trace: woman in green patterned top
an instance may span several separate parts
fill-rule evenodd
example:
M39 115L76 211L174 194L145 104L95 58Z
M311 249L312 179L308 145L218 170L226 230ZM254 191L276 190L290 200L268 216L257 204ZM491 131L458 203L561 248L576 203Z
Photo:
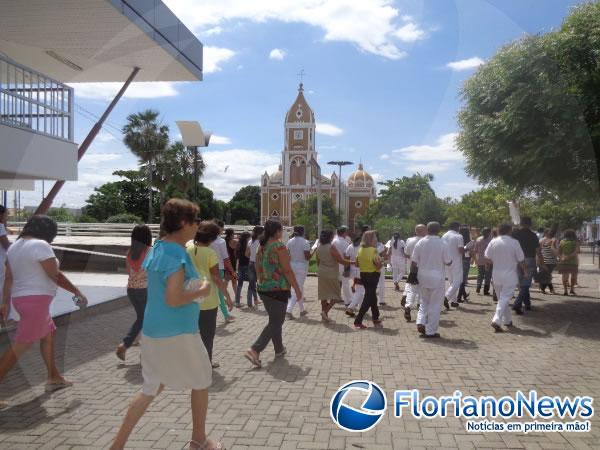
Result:
M579 262L578 255L580 247L574 230L569 229L564 231L564 238L560 241L559 248L559 255L558 270L561 275L564 289L564 295L576 295L573 287L577 284L578 266ZM569 282L569 274L570 276L570 291L568 294Z
M259 356L269 342L273 342L276 357L283 357L287 353L282 340L282 328L285 318L287 304L292 287L298 299L303 296L290 265L290 257L286 246L281 242L282 232L282 224L273 220L269 220L265 223L263 235L260 240L260 246L256 254L257 290L260 297L268 314L269 321L256 341L245 353L245 357L257 367L261 367Z

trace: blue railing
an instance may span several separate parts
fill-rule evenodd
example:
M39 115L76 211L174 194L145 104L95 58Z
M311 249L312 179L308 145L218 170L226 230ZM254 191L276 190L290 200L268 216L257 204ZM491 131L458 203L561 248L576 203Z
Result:
M73 89L55 80L22 65L1 54L0 55L0 124L21 128L37 133L73 142L73 115L74 93Z

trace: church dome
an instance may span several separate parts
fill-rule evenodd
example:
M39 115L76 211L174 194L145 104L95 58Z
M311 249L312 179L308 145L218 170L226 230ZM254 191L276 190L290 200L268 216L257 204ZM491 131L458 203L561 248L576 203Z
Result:
M364 170L362 163L360 163L357 170L351 174L349 176L347 181L348 187L353 188L359 188L372 187L374 183L373 177Z
M279 165L279 167L277 171L273 173L269 176L271 182L274 183L282 183L283 181L283 174L282 165Z

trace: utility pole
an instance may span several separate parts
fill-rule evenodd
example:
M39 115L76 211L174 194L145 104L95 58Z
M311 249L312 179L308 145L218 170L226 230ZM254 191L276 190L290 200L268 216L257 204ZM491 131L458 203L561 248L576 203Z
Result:
M338 227L342 225L341 220L341 173L342 167L348 165L352 165L353 163L354 162L346 161L330 161L326 164L331 165L336 165L339 167L338 190L337 202L338 206Z

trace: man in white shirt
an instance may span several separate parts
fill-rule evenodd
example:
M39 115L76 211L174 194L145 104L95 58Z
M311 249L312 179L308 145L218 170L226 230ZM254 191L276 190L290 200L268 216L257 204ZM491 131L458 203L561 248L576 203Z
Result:
M527 274L528 270L524 254L519 241L510 236L512 229L511 224L502 224L498 230L499 236L491 240L485 251L485 258L491 261L493 265L492 274L492 278L494 286L498 299L496 311L491 324L495 331L499 332L503 331L501 325L512 326L512 321L509 303L519 282L519 278L517 270L518 265L521 265L523 273Z
M420 299L420 290L419 285L414 285L406 282L404 292L401 304L405 309L404 316L407 322L411 322L411 310L414 304L416 306ZM416 245L427 233L427 227L423 224L418 224L415 228L415 236L407 239L405 249L404 249L406 259L407 257L409 270L412 262L412 254Z
M365 290L360 279L360 270L357 265L352 263L350 271L351 275L350 280L351 278L353 284L352 291L353 289L352 302L346 307L346 316L355 317L355 310L361 305L364 298ZM350 260L355 263L360 245L361 238L357 237L354 242L349 245L346 250L345 255Z
M400 234L396 232L391 239L387 242L385 246L388 252L391 268L392 266L392 275L395 291L400 291L399 283L406 270L405 247L405 242L400 238Z
M447 310L449 308L448 301L452 307L458 307L457 297L463 278L463 265L462 261L464 253L464 240L461 234L459 233L460 223L456 222L452 222L449 227L449 231L442 236L442 240L446 243L452 263L446 272L449 284L448 288L446 291L444 304Z
M339 275L342 291L342 299L347 308L352 301L352 294L350 285L351 281L348 270L346 273L348 276L344 277L345 270L345 266L339 263ZM333 239L332 244L338 251L340 255L344 255L351 241L348 237L348 231L346 227L343 226L338 228L336 237Z
M304 237L304 226L295 226L293 235L286 245L290 255L290 263L291 267L301 291L304 295L304 285L308 272L308 262L310 259L310 243ZM291 296L288 301L287 312L287 318L291 320L295 319L292 313L296 303L298 303L300 311L300 316L305 316L307 313L305 309L305 297L298 299L294 290L292 290Z
M219 269L222 280L224 279L225 271L227 271L235 276L228 254L226 241L220 236L209 246L217 253L219 260ZM223 294L219 289L220 309L224 316L226 323L231 322L236 318L229 313L233 307L233 303L227 305ZM219 226L221 234L224 229L224 222L218 220L213 221Z
M444 298L445 276L445 268L451 264L448 248L444 241L438 235L441 226L438 222L430 222L427 226L427 235L417 243L412 254L411 272L408 281L419 284L421 292L421 301L417 321L417 330L424 338L439 338L438 328L442 302Z

